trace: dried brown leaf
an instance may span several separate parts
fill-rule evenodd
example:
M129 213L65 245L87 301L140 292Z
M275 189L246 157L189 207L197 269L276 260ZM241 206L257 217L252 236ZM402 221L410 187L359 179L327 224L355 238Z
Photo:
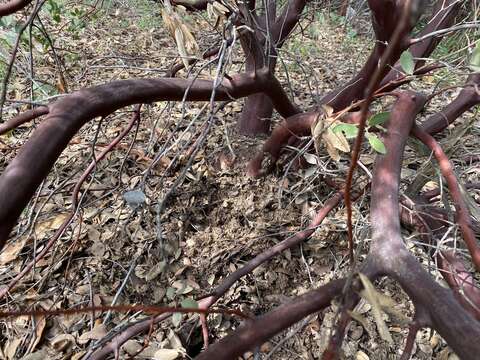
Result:
M39 223L35 228L35 232L37 237L39 238L43 238L46 234L47 232L57 230L70 215L71 214L65 213L61 213L44 221Z
M378 296L377 292L373 285L367 277L361 273L359 273L359 277L361 281L364 288L361 292L361 296L365 298L372 306L372 311L374 319L377 325L377 328L381 338L386 341L390 344L393 344L393 339L385 322L382 316L382 309L379 303Z
M51 346L57 351L62 351L62 352L66 350L74 344L75 344L75 339L73 335L69 334L60 334L50 341Z
M44 332L46 324L46 320L45 316L36 316L35 319L35 335L32 339L30 344L28 352L32 352L36 347L40 341Z
M7 360L14 359L15 359L15 356L16 352L22 341L19 337L14 339L8 339L6 343L3 352L6 357Z
M98 340L106 336L107 332L106 327L102 323L97 321L93 329L84 333L79 337L78 342L78 343L82 345L87 343L91 340Z
M155 353L153 357L155 360L173 360L178 358L181 356L181 352L179 350L173 349L160 349L155 352Z
M328 136L326 132L325 131L322 135L322 140L323 138L326 148L326 149L329 155L334 161L338 161L340 160L340 156L338 151L334 145L331 141L330 137Z
M27 242L28 238L29 237L23 237L21 238L9 243L5 246L0 255L0 265L4 265L16 259Z
M330 126L324 133L325 139L332 146L337 149L343 152L348 152L350 151L350 147L348 142L344 135L340 132L335 134Z
M184 35L181 29L177 28L174 33L178 51L181 57L181 59L184 64L185 68L188 68L188 55L186 50L185 45Z

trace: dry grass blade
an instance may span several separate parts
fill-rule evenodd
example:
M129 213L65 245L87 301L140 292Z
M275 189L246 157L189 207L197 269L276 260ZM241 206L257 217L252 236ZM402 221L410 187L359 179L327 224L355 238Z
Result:
M379 294L373 285L367 277L359 272L359 277L361 281L364 288L361 292L360 295L368 301L372 307L372 311L373 315L380 337L391 345L393 344L393 339L383 317L383 310L380 304L380 298Z

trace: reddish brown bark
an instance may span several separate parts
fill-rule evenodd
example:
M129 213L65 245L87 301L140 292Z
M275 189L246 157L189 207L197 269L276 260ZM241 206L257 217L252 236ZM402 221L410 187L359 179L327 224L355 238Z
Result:
M241 37L241 41L242 47L246 57L246 71L252 71L259 67L268 66L272 74L275 72L277 57L277 49L281 48L287 38L298 22L305 6L307 2L306 0L295 0L289 1L285 4L278 17L276 17L276 1L268 0L267 5L268 9L263 16L258 16L253 8L247 6L241 7L245 19L256 18L255 22L244 20L251 28L255 30L254 34L248 33ZM274 106L268 97L263 94L255 94L247 97L238 124L239 132L246 135L267 134L270 132L271 121L270 119L274 110Z
M10 120L0 124L0 135L4 134L9 131L16 128L21 125L25 123L35 119L43 115L47 115L49 111L48 107L43 106L22 113L11 119Z
M404 146L412 125L417 109L417 97L411 93L403 93L392 112L388 128L388 134L384 141L387 151L387 155L379 156L376 163L372 186L371 216L372 230L372 245L369 258L370 266L384 270L386 274L396 279L411 298L417 310L426 315L428 320L428 325L437 330L455 352L463 359L475 359L480 350L480 343L469 340L480 336L480 325L455 299L451 291L443 288L435 282L405 247L400 232L398 194L400 172Z
M16 12L22 9L28 5L33 1L31 0L11 0L4 3L0 4L0 17L8 15Z
M210 100L213 83L207 80L186 80L174 79L147 79L118 81L79 91L61 99L49 106L49 113L17 155L0 176L0 249L2 248L18 217L40 183L45 178L58 157L71 139L86 122L96 117L108 115L118 109L129 105L146 102L171 100L204 101ZM220 86L215 89L215 100L223 101L247 96L253 93L262 92L269 94L278 111L287 116L295 114L299 111L289 100L278 81L265 68L255 72L238 75L229 80L224 80Z
M465 112L472 108L474 106L480 103L480 95L478 88L480 85L480 73L474 73L469 76L465 85L457 97L447 106L441 111L433 115L423 122L421 126L423 130L432 135L441 132L446 128Z
M268 97L264 94L258 93L250 96L246 98L243 109L240 116L238 127L241 134L248 135L268 134L270 131L271 123L271 119L273 112L273 105Z
M244 324L230 335L222 339L218 342L212 345L198 356L196 360L208 360L212 359L225 360L229 360L234 359L240 356L248 350L260 345L276 334L292 325L311 313L321 310L330 305L333 298L341 293L346 280L340 279L329 283L318 289L298 297L290 303L281 306L275 309L270 312Z
M400 214L402 225L410 229L414 229L420 234L420 238L425 245L425 250L433 259L437 261L440 272L449 286L453 291L458 302L478 320L480 320L480 290L475 286L475 282L472 276L466 269L464 264L453 251L443 251L437 252L437 241L441 239L450 226L450 222L438 208L423 204L423 198L421 197L414 203L403 198Z
M128 134L136 122L140 122L140 110L141 106L137 105L130 121L126 128L110 143L106 146L96 158L96 159L92 161L82 174L76 184L73 190L71 199L72 207L71 211L52 237L48 241L39 253L35 255L35 259L33 260L18 273L8 284L0 289L0 300L17 284L17 282L21 279L48 253L67 228L73 219L77 210L79 194L81 188L84 182L96 167L99 161L100 161L119 144L122 139Z
M249 72L266 66L274 75L277 58L277 49L281 47L290 33L296 25L308 0L291 0L285 4L278 17L276 15L276 0L267 0L263 15L257 15L254 1L242 2L238 3L239 13L235 21L237 26L247 25L253 32L243 31L240 38L246 61L246 71ZM267 95L260 93L247 96L238 123L238 129L241 134L248 135L266 134L270 132L271 118L275 106ZM192 11L206 10L208 1L202 0L191 1L185 0L174 0L174 4L183 6ZM173 75L184 66L177 63L167 75Z
M270 163L265 172L269 172L279 158L282 147L293 136L305 136L311 134L311 126L320 114L315 112L310 112L308 113L302 113L286 119L278 126L274 130L270 137L265 142L261 150L249 163L247 170L247 174L252 177L257 177L261 175L262 171L262 164L266 156L270 157Z
M475 359L480 350L480 342L470 340L480 336L480 325L455 299L451 291L442 287L434 281L417 260L405 247L400 231L398 197L402 159L405 145L416 115L423 106L425 98L409 92L400 93L391 114L387 135L384 140L387 151L386 155L379 155L375 165L372 187L371 214L372 232L372 241L370 251L362 271L372 279L382 275L387 275L397 280L413 301L416 309L416 325L413 330L425 325L430 326L438 331L457 354L463 359ZM275 334L307 315L328 306L333 297L339 293L345 280L337 280L316 291L309 293L246 324L202 353L197 359L231 359L262 343Z
M274 107L284 116L288 117L265 144L263 151L250 165L250 173L258 175L265 153L270 154L274 162L278 158L282 145L293 135L308 135L318 112L298 114L299 110L289 100L278 81L273 76L276 48L258 36L258 31L265 33L267 18L257 17L259 28L255 28L256 34L243 37L242 44L246 52L248 73L226 80L214 90L211 81L201 80L194 81L174 79L134 80L121 81L79 91L47 107L48 115L0 177L0 250L22 210L70 140L83 124L96 117L108 115L117 109L135 103L169 100L208 101L215 90L215 100L227 100L248 96L245 108L244 132L269 131L260 118ZM372 281L381 276L388 276L398 281L413 301L416 312L408 339L404 358L408 357L415 334L421 326L430 326L438 331L460 357L473 360L480 351L480 342L470 340L480 337L480 325L469 312L473 312L463 296L459 296L462 287L470 300L480 301L478 291L473 285L473 278L451 253L444 253L440 263L442 269L454 269L452 276L444 275L454 292L443 288L435 282L405 246L400 231L398 196L402 159L406 141L414 123L416 115L422 108L425 100L423 96L410 92L400 92L392 110L384 143L387 149L387 154L378 156L373 177L371 206L372 240L369 254L361 269ZM341 293L347 280L341 279L328 284L241 326L238 330L201 354L200 359L230 359L263 342L305 316L328 306L333 298ZM385 44L378 42L367 63L357 77L330 98L330 104L342 108L365 96L364 90L368 88L367 104L362 110L362 124L374 89L388 70L384 63L393 64L408 43L409 29L404 28L400 36L400 46L393 46L389 55ZM311 227L262 253L225 279L213 294L199 301L201 309L207 308L236 281L279 252L304 240L315 230ZM396 43L392 39L400 9L408 0L369 0L378 41ZM471 226L465 218L468 213L458 194L458 186L450 177L451 169L446 166L439 146L417 128L414 132L435 150L452 192L459 222L477 266L480 260ZM284 8L280 17L275 21L275 1L268 1L272 37L276 46L281 46L296 24L306 2L291 0ZM471 106L463 94L452 110L453 119ZM339 335L333 347L340 347L348 317L342 316ZM326 205L326 212L341 201L339 194ZM28 120L41 115L42 109L39 114L31 112L19 118ZM254 2L245 3L245 8L254 17ZM143 330L151 324L143 322L136 330ZM325 214L320 212L316 219L317 224ZM425 43L423 52L431 51ZM358 283L349 289L358 290ZM383 55L382 66L377 65ZM438 22L439 26L446 26L444 22ZM154 321L163 319L163 314ZM449 121L442 120L442 126Z
M414 126L412 130L412 134L426 145L428 146L436 158L443 176L447 182L456 212L456 221L459 225L464 239L477 271L480 271L480 250L474 233L472 229L471 219L467 205L462 195L458 181L453 171L453 166L437 141L430 135L418 127Z
M309 0L289 0L280 12L280 14L276 20L272 27L272 36L277 47L280 48L284 43L297 24L305 7Z
M307 112L295 115L282 121L274 130L262 147L262 149L249 163L247 167L247 174L254 178L270 172L280 156L283 147L288 143L292 143L292 139L301 137L311 135L311 127L318 117L322 116L322 112ZM340 121L345 123L358 124L360 112L347 113L340 117ZM267 169L262 169L262 165L267 156L269 163Z
M435 6L430 19L428 19L427 24L418 35L418 37L431 33L431 32L450 27L454 22L455 18L462 6L466 1L462 0L438 0ZM442 37L430 37L413 45L409 49L414 58L425 58L429 57L438 44L442 39ZM383 86L393 81L397 80L403 76L403 70L400 64L396 64L394 68L384 78L381 84ZM417 70L425 64L425 60L417 60L415 63L415 69Z
M374 28L377 41L368 59L358 74L345 85L332 91L324 96L320 101L323 104L327 104L332 107L336 112L345 108L355 101L364 98L366 90L369 84L371 78L377 69L379 62L387 48L387 46L393 35L398 22L402 14L405 1L385 0L369 0L368 2L372 15L372 21ZM385 68L380 71L379 78L382 79L389 72L390 66L394 64L399 58L401 54L408 46L410 37L409 36L410 31L414 23L410 23L409 26L405 26L402 30L400 43L394 50L388 60ZM376 84L377 89L380 84Z
M246 135L266 134L270 132L271 118L274 106L268 97L261 93L257 93L247 97L238 122L238 128L240 133ZM276 63L276 58L270 58L268 62L264 52L263 45L258 34L246 34L241 40L242 48L246 57L246 71L255 71L255 68L267 66L272 73L275 71Z
M472 275L466 268L464 263L457 256L453 251L442 251L437 257L441 274L452 289L458 302L478 320L480 320L480 289L476 286L474 277Z

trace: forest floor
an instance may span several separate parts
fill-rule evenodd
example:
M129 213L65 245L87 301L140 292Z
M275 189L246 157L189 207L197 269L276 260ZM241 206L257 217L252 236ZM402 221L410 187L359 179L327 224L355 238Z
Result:
M234 130L243 101L229 103L216 116L216 123L182 183L177 187L158 222L156 203L163 199L187 163L185 154L202 130L206 114L189 124L201 111L203 104L156 103L143 106L140 126L125 138L116 149L97 165L94 173L81 190L81 208L73 223L51 251L17 285L0 304L0 309L34 308L48 310L92 305L129 304L154 304L177 305L206 295L224 278L257 254L305 227L315 213L334 192L320 178L327 174L342 182L349 163L347 153L336 163L325 153L307 156L306 160L314 165L299 171L289 170L289 161L298 151L292 148L272 175L254 181L245 175L245 167L264 141L241 136ZM88 15L84 25L81 21L88 7L75 6L84 13L63 14L59 24L45 19L45 25L63 62L64 81L50 52L43 50L43 44L35 44L35 88L39 99L118 79L163 76L178 56L173 40L163 29L159 8L144 0L135 0ZM284 252L236 283L218 302L220 307L240 309L251 314L260 314L328 281L349 274L344 208L339 206L304 245ZM18 234L0 254L0 284L6 285L31 259L34 251L39 251L69 214L73 187L95 153L100 152L123 129L131 115L130 108L102 120L91 122L75 137L22 217ZM337 19L318 12L314 21L290 40L281 53L295 101L304 108L314 106L316 97L349 79L361 65L371 45L369 33L361 21L356 30ZM0 322L0 359L81 359L107 335L116 331L127 323L144 318L144 314L130 312L41 317L22 317ZM337 313L334 305L330 310L311 316L261 347L258 359L318 359L327 342ZM349 326L343 348L345 359L397 359L403 347L408 325L384 315L395 343L391 346L380 338L368 303L362 300L355 311L359 320ZM182 315L165 321L156 327L139 359L193 358L201 349L202 341L197 315ZM480 181L480 169L461 161L466 154L478 153L479 123L473 121L473 112L460 119L466 125L442 138L455 162L457 174L464 181ZM456 359L437 333L426 330L417 335L413 359ZM28 124L0 138L0 170L4 168L31 133L36 124ZM356 201L354 213L357 250L361 260L369 240L368 194ZM430 157L419 158L408 149L402 177L406 187L421 173L432 178L430 186L438 184L438 174L429 172ZM377 288L394 300L396 309L409 318L414 307L399 286L392 281L380 281ZM28 59L21 55L9 88L8 98L28 98L29 87L21 71L28 72ZM240 321L230 315L209 315L210 342L215 341L237 327ZM120 351L120 359L128 358L142 348L146 334L127 341ZM406 233L407 242L440 282L435 266L415 243L416 234ZM435 99L427 111L434 112L456 94L453 90ZM360 161L371 171L375 155L372 149L365 149ZM215 30L208 30L199 40L202 49L208 48L215 36ZM9 103L7 107L7 118L26 108ZM411 86L428 89L436 79L428 78ZM152 167L155 156L165 144L170 150ZM194 18L192 28L212 28L203 20ZM143 193L147 197L138 208L132 205ZM287 80L282 69L279 76L286 85ZM207 68L200 77L212 76ZM175 160L176 166L164 171Z

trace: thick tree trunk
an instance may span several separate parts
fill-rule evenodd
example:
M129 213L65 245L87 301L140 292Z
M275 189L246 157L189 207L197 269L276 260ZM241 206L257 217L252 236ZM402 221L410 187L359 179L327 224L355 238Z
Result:
M242 135L251 135L270 134L271 118L274 107L268 96L262 93L247 96L238 124L238 130ZM241 41L242 48L246 57L246 72L253 72L257 69L267 67L273 76L276 65L276 52L272 44L267 44L261 39L265 36L261 31L257 31L242 38ZM258 18L261 27L266 31L266 15ZM270 10L269 16L272 23L275 19L274 6ZM268 49L268 54L266 54L266 46Z
M262 93L249 96L246 100L238 123L239 132L244 135L268 134L270 132L271 118L273 111L273 105L268 97Z
M247 97L238 122L238 129L241 134L246 135L270 134L271 118L274 108L273 104L267 95L263 93L256 93ZM267 65L263 54L260 49L256 48L251 50L257 53L247 57L246 67L246 71L254 72L255 70ZM269 70L273 76L275 70L276 60L271 58L271 62L268 65ZM246 54L250 50L244 46L244 50Z

